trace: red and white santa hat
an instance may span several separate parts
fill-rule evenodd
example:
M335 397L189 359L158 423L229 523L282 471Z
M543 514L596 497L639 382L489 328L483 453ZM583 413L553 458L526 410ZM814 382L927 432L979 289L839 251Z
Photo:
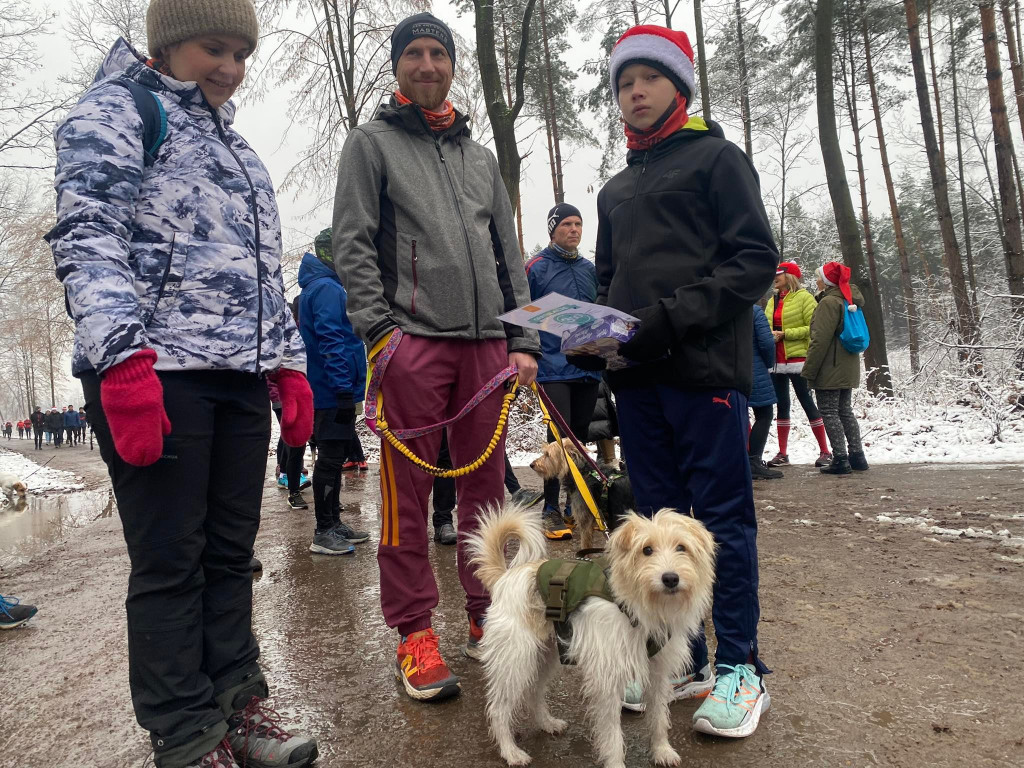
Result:
M845 265L836 261L831 261L823 265L816 270L816 273L826 285L838 287L843 297L851 308L855 308L850 287L851 270Z
M689 104L695 92L695 79L692 47L686 33L655 25L639 25L629 29L617 41L612 51L609 63L610 86L614 97L618 100L618 76L626 66L639 63L653 67L673 81Z

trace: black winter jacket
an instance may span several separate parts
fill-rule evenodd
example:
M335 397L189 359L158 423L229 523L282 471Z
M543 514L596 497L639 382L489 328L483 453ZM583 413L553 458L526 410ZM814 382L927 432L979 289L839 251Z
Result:
M633 368L608 373L614 388L666 383L688 388L733 388L749 395L751 386L753 305L769 289L779 257L761 198L756 170L739 147L726 140L718 124L691 117L685 128L645 152L628 152L628 167L610 180L599 193L597 246L598 302L639 316L650 332L657 333L658 359Z
M610 440L619 435L617 415L609 387L606 381L602 379L599 385L598 395L593 415L589 426L587 442L595 442L603 439Z

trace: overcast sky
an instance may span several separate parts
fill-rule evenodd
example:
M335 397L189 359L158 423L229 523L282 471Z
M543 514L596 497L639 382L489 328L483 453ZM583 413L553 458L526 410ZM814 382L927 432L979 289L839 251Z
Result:
M288 103L291 92L284 87L272 91L260 102L244 101L236 116L236 129L252 144L270 171L275 183L280 184L305 145L307 137L301 128L292 128L285 140L289 125ZM547 210L554 204L544 132L535 130L531 143L520 146L526 156L521 184L524 214L524 242L528 251L547 242L545 226ZM596 170L600 161L600 151L594 148L570 150L563 148L566 200L582 209L585 235L580 249L591 254L596 234L596 198L599 187ZM330 223L330 205L308 215L314 199L332 198L322 190L309 190L295 195L291 192L280 193L279 198L286 248L309 242L315 234ZM41 70L30 79L55 80L75 64L63 34L61 15L67 6L50 0L28 0L35 7L57 13L52 35L46 38ZM876 151L867 150L866 159L873 213L888 211ZM459 18L453 5L446 2L433 2L433 12L454 27L466 40L475 41L471 13ZM820 152L816 143L806 153L807 164L789 183L807 186L821 182ZM573 30L567 60L578 67L595 53L596 42L583 41ZM713 17L729 13L733 3L716 0L704 3L706 34L713 32ZM674 16L674 27L693 34L692 2L681 0ZM916 170L926 175L927 168L918 148L894 146L890 150L898 167L902 157L912 157ZM755 163L761 172L763 189L767 193L777 182L766 173L763 155L755 154ZM886 117L887 128L895 134L905 118L899 110ZM741 126L724 123L727 138L742 144ZM916 102L908 100L907 124L917 123ZM456 78L476 66L475 61L458 61ZM856 183L852 153L845 158L852 186ZM581 74L578 82L580 90L592 88L594 79ZM869 146L875 146L873 125L865 131ZM807 115L807 126L814 127L813 103ZM868 118L869 105L862 103L862 121ZM766 26L773 23L772 14L762 18ZM520 130L521 137L533 130L526 126Z
M235 127L255 149L270 171L275 183L280 184L302 150L306 137L301 130L292 129L287 140L282 141L289 124L288 103L290 92L280 88L258 103L247 102L238 110ZM535 133L532 146L523 148L524 152L533 151L525 161L521 187L524 215L524 239L527 250L547 242L545 226L547 212L554 203L543 131ZM584 249L591 252L595 236L596 194L596 168L601 159L598 150L583 150L570 153L565 165L566 200L580 207L584 217ZM331 212L327 206L312 216L307 216L314 195L312 190L296 200L289 191L278 195L287 248L309 240L321 229L330 224ZM32 6L58 13L52 28L53 33L42 39L45 48L40 71L30 76L29 81L53 81L76 65L62 32L64 4L45 0L29 0ZM451 25L469 41L475 40L471 15L457 17L455 8L444 2L434 2L433 12ZM476 63L471 61L459 61L456 71L456 79ZM685 18L684 2L677 13L678 18ZM581 77L582 86L590 87L590 83ZM572 58L583 60L582 52ZM590 185L595 186L592 192L587 191ZM478 127L473 134L480 135Z

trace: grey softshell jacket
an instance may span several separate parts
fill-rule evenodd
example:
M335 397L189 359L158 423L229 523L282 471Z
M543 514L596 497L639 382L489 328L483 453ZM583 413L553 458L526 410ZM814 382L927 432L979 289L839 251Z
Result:
M508 351L540 354L538 333L503 324L497 316L531 300L511 207L494 155L469 137L466 116L459 115L451 129L434 135L417 105L396 106L383 104L372 120L349 131L341 156L333 222L333 246L336 268L348 292L348 313L356 333L371 346L397 327L412 335L464 339L507 339Z

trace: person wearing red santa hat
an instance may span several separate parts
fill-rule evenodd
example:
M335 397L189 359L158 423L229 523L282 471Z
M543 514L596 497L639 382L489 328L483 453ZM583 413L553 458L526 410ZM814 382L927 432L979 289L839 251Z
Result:
M627 167L614 176L598 194L597 301L640 318L640 327L618 352L635 365L607 373L619 410L620 438L639 512L646 516L663 507L688 510L712 532L719 546L712 617L717 643L713 665L702 635L693 643L693 671L673 681L673 698L706 697L693 716L693 729L721 737L751 736L771 701L762 678L769 671L758 655L759 614L756 521L747 444L753 360L753 307L771 283L779 258L752 163L715 123L687 113L695 91L692 47L685 33L650 24L630 28L615 45L609 59L610 87L621 111L627 143ZM626 706L637 700L637 684L626 687ZM568 361L585 368L594 362L570 357Z
M849 353L840 342L839 337L848 307L863 307L864 299L858 287L850 281L850 268L832 260L816 270L817 283L819 290L818 305L811 323L809 347L801 375L814 390L829 439L834 449L832 462L820 472L827 474L848 474L852 471L866 471L868 467L861 441L859 424L852 408L852 389L860 386L860 355Z
M806 416L819 448L819 456L815 463L817 467L827 466L832 458L828 445L823 421L806 381L800 376L808 346L810 323L817 304L812 294L801 285L802 271L794 261L783 261L777 266L773 294L764 309L776 343L775 364L770 374L778 402L776 412L779 451L767 464L772 467L789 465L788 444L791 426L790 415L790 389L791 385Z

